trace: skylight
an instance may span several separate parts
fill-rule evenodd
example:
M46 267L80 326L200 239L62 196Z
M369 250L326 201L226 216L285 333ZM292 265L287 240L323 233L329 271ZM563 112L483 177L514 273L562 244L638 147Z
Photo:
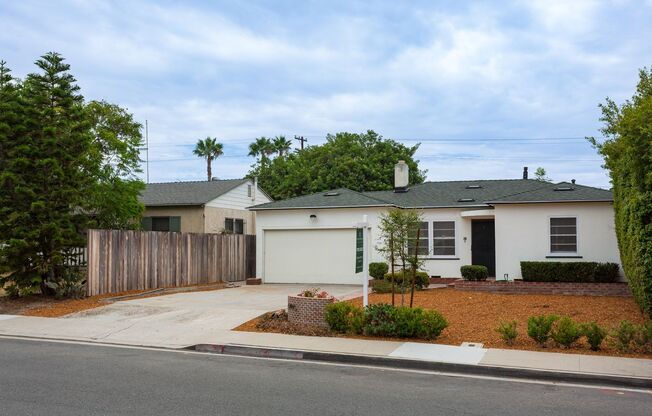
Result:
M473 202L476 200L472 198L461 198L457 200L459 201L457 202Z
M574 189L573 187L569 186L559 186L554 188L554 191L573 191Z
M323 195L325 196L337 196L341 193L337 192L328 192Z
M475 184L470 184L466 186L466 189L481 189L482 187L481 185Z

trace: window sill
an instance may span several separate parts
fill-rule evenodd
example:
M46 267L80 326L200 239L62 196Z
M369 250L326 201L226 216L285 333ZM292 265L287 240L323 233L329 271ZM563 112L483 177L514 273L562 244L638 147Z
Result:
M566 255L561 254L563 255L555 254L557 255L547 255L546 258L556 259L559 258L563 258L580 259L584 257L579 255L574 254Z
M427 260L460 260L460 258L458 257L425 257L422 259Z

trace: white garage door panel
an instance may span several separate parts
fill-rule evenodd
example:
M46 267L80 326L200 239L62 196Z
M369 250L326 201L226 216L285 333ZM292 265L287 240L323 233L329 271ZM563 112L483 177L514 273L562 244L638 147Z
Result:
M320 229L318 230L265 230L264 235L264 278L266 283L299 283L322 284L359 284L361 279L355 276L355 229Z

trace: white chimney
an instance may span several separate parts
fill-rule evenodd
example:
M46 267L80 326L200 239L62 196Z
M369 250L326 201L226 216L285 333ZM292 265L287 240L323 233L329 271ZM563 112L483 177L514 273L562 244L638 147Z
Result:
M408 188L409 178L409 170L408 166L404 160L400 160L395 166L395 192L407 192Z

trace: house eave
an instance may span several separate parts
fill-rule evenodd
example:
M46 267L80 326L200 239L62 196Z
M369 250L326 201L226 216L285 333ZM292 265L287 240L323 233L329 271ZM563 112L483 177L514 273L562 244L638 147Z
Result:
M592 200L546 200L524 201L488 201L487 204L495 205L506 204L531 204L554 203L595 203L606 202L613 203L613 199L594 199Z
M284 210L288 210L319 209L346 209L369 208L396 207L396 205L386 204L381 205L366 205L344 206L318 206L296 207L257 207L255 206L247 207L248 210L255 211L261 211Z

